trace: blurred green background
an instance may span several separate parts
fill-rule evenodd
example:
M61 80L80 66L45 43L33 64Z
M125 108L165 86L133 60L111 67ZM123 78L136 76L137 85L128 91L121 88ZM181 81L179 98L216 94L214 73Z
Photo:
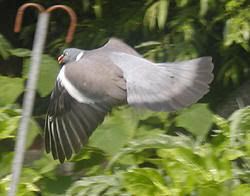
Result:
M48 35L41 67L34 110L27 141L25 161L19 186L18 195L79 195L94 196L98 195L179 196L189 195L196 196L222 195L243 196L250 194L250 110L250 80L250 4L249 0L108 0L76 0L72 1L54 0L40 0L28 1L0 0L0 164L0 195L5 195L9 184L16 132L21 113L22 98L29 68L30 56L37 17L37 12L29 8L25 13L21 33L13 33L14 19L19 6L27 2L39 3L46 7L57 4L67 5L74 9L78 17L77 29L73 42L69 45L64 43L69 21L68 16L61 11L53 13L50 20ZM213 56L215 78L211 86L211 91L199 103L178 112L168 113L140 112L128 107L120 107L113 110L106 118L103 124L95 131L86 147L70 161L61 165L43 152L43 125L50 94L57 74L60 69L56 59L63 49L69 47L76 47L84 49L93 49L102 45L111 37L118 37L133 47L145 57L158 62L183 60L203 56Z

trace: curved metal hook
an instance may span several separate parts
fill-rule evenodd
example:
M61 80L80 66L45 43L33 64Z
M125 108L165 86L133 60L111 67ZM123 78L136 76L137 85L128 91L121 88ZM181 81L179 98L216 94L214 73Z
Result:
M66 43L70 43L72 41L73 37L76 27L77 21L77 17L74 11L70 7L63 5L55 5L45 10L45 8L39 4L35 3L27 3L25 4L24 4L18 9L15 21L14 30L14 32L20 32L22 23L23 16L24 12L27 7L32 7L36 8L39 12L45 12L50 13L55 10L58 9L62 9L66 11L69 14L70 18L70 24L66 38Z
M45 11L49 13L57 9L62 9L64 10L69 14L70 18L70 24L67 35L66 39L66 43L70 43L72 41L73 37L76 27L77 21L77 17L75 13L70 7L63 5L55 5L49 8Z
M15 18L14 32L20 32L22 23L23 15L26 8L31 7L35 8L40 12L44 12L45 10L45 8L39 4L35 3L28 3L24 4L20 7L19 8L17 12L16 19Z

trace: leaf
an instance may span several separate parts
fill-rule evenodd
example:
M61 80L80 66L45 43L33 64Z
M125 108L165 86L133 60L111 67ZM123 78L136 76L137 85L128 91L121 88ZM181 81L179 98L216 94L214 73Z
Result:
M30 57L31 55L31 51L29 49L23 48L18 48L14 49L10 49L9 51L11 55L19 57Z
M19 124L20 116L15 116L17 117L8 117L5 119L0 119L0 126L1 130L0 135L0 139L14 138L15 136L14 132L15 133L17 129Z
M249 195L250 191L250 187L249 184L238 184L240 185L236 186L236 188L234 188L232 192L232 196L245 196Z
M158 6L159 12L158 10L157 21L159 29L162 29L160 30L164 29L167 19L168 13L169 0L160 0Z
M186 6L189 1L190 0L175 0L177 5L177 7L182 7Z
M52 177L54 178L45 177L43 178L42 183L42 188L41 192L44 193L48 193L44 195L46 195L53 196L58 195L65 195L66 190L72 185L72 177L70 176L60 175L56 175Z
M13 152L1 152L0 159L1 166L0 175L0 179L3 177L4 176L11 172L11 169L13 157ZM0 181L0 185L1 183L1 179ZM1 190L0 192L1 194Z
M231 160L236 160L237 158L245 156L245 153L243 151L235 149L226 149L224 153L225 153L224 155L226 159Z
M232 12L230 11L235 12L235 10L241 9L239 8L243 5L241 4L244 4L245 0L231 0L227 2L226 1L225 8L227 12Z
M247 108L243 108L236 111L229 117L230 125L230 133L231 145L235 146L236 145L240 145L244 144L246 134L249 132L250 128L250 107L245 107Z
M240 45L247 51L249 51L250 50L249 46L250 34L250 23L249 25L250 16L249 11L250 13L250 9L249 7L245 9L242 9L236 16L232 17L226 21L226 24L224 30L224 46L227 47L228 47L235 43Z
M106 196L113 195L120 195L124 191L120 190L122 189L120 182L120 178L119 175L115 174L116 175L104 175L89 177L85 177L80 180L76 181L68 190L66 193L67 196L79 194L84 195L108 195Z
M2 34L0 34L0 55L5 61L9 56L10 55L8 50L12 48L11 47L10 43L6 40Z
M21 184L22 183L33 183L38 181L38 180L43 176L39 175L38 171L33 169L33 168L24 167L22 171L22 173L20 177Z
M15 101L18 97L23 91L24 90L23 83L23 79L21 78L12 78L4 76L0 76L0 96L0 105L5 105L14 103Z
M57 61L48 55L43 55L42 58L42 63L41 61L39 76L37 89L41 96L44 97L48 95L52 90L54 86L57 75L59 71L59 67ZM23 77L27 77L28 75L29 68L30 64L30 59L26 59L24 62Z
M43 155L41 159L37 160L34 161L33 168L37 171L38 171L40 175L43 175L47 173L56 169L57 163L57 162L52 159L48 154L44 155ZM48 164L49 163L51 164Z
M206 15L206 14L208 10L208 8L209 0L200 0L200 13L199 11L200 16L202 16Z
M120 161L123 157L129 155L129 154L134 155L135 153L139 153L147 149L152 149L171 148L178 147L180 146L186 148L191 148L194 141L189 137L183 136L173 136L162 134L157 133L159 132L154 133L153 130L151 135L147 135L146 137L142 137L138 139L135 139L130 142L127 147L122 149L113 157L109 163L108 168L111 168L115 163Z
M154 196L159 195L169 195L170 193L165 183L163 178L156 169L150 168L137 168L139 169L134 169L123 174L123 182L124 186L128 191L130 193L133 195L149 196L150 195Z
M214 122L220 129L221 130L227 135L228 134L230 129L229 124L227 120L217 115L214 115L213 120L214 118Z
M137 124L136 117L132 112L131 109L124 109L122 110L113 110L112 115L113 116L106 117L106 118L103 124L99 127L97 129L90 138L89 143L90 146L96 147L112 155L119 151L132 137L134 133Z
M143 48L157 46L161 44L160 42L156 41L146 41L148 42L143 42L135 46L135 48Z
M17 131L18 129L21 116L21 112L15 109L11 108L5 108L1 109L0 107L0 139L15 138L17 134ZM29 123L29 129L26 140L26 150L32 144L35 138L38 134L41 131L39 126L35 120L31 119Z
M20 116L20 111L12 106L6 106L8 107L4 107L0 108L0 139L14 138L16 134L15 134L19 124Z
M157 13L158 3L160 2L156 2L154 3L146 10L143 21L144 25L149 27L150 30L154 29L156 26L156 19Z
M196 136L200 138L204 138L207 134L211 127L213 122L213 115L211 111L208 108L206 104L196 104L189 108L182 111L178 117L177 115L176 121L176 125L182 127L186 129L192 133Z
M29 123L29 129L26 140L26 148L28 148L33 144L34 140L39 133L41 133L41 129L37 122L33 119L31 119Z
M85 12L89 11L90 7L90 1L88 0L82 0L82 5L84 13Z
M37 192L40 190L35 184L28 182L24 183L20 182L18 185L18 189L16 195L19 196L33 196L38 195L34 193ZM3 195L7 195L9 188L10 181L11 179L11 175L8 175L1 179L0 180L0 194Z
M97 18L101 18L102 16L102 0L95 0L95 4L93 6L94 12Z

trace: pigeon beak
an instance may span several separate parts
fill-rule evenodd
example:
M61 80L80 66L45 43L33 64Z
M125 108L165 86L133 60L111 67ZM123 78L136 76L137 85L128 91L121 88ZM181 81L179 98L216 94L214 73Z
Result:
M64 55L60 55L57 59L59 64L62 64L63 62Z

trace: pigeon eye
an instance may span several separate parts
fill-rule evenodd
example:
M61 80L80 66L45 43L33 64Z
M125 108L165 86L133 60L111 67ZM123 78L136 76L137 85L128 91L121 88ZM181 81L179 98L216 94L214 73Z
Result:
M64 54L62 55L67 56L68 54L68 52L64 52Z

